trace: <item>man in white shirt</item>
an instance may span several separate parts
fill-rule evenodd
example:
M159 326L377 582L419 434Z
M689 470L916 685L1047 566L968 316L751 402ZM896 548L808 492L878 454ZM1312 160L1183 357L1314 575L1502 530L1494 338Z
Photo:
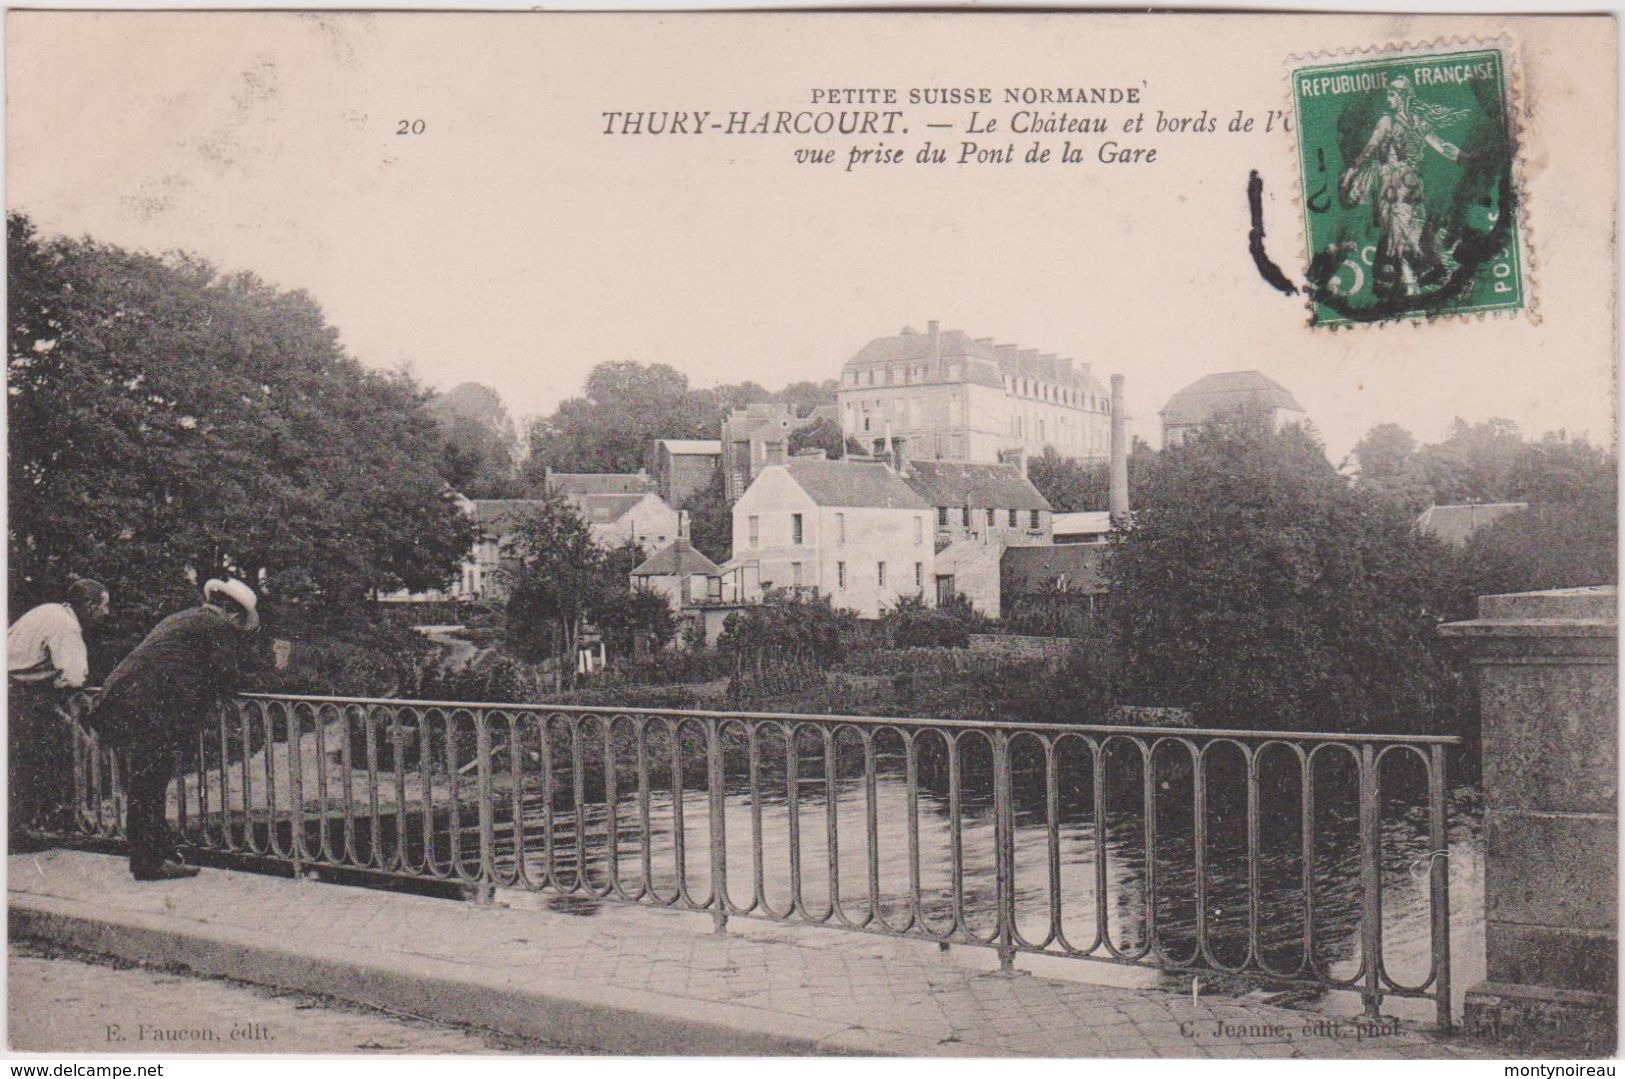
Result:
M82 578L70 586L66 602L44 604L31 609L9 627L6 640L9 696L8 781L9 820L13 850L24 831L41 827L66 827L67 820L55 820L72 797L71 731L58 712L67 694L84 686L88 675L88 656L82 631L108 615L110 599L107 587L96 581Z

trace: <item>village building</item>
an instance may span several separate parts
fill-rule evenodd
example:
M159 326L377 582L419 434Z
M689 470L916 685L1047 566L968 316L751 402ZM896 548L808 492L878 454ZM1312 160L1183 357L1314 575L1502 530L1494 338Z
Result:
M680 508L694 495L702 492L709 486L721 463L722 443L720 439L658 439L650 443L646 471L653 480L658 494L669 506Z
M933 508L935 569L930 588L938 605L958 595L984 614L996 618L1000 609L1001 561L1005 547L1051 543L1052 507L1017 464L990 464L969 462L904 460L897 469L905 482Z
M1416 524L1419 530L1457 548L1463 547L1473 533L1509 515L1527 510L1529 505L1523 502L1432 505L1418 517Z
M797 417L789 405L777 402L756 402L733 410L722 420L720 441L725 495L730 503L737 500L751 484L762 468L781 463L790 456L790 440L793 432L822 418L836 419L832 406L820 406L804 417Z
M1059 545L1008 548L1003 555L1001 569L1001 616L1007 619L1047 616L1057 622L1094 619L1100 614L1108 591L1105 566L1109 548L1102 544L1069 544Z
M656 552L632 570L630 580L632 588L645 588L663 595L668 601L674 613L720 598L720 568L684 538L679 538Z
M562 495L572 503L587 523L596 542L611 549L633 542L648 552L657 550L685 534L682 515L657 493L655 480L643 469L635 473L564 473L547 470L544 480L550 490Z
M1058 545L1099 544L1109 541L1113 526L1110 511L1080 511L1054 514L1052 518L1052 528L1053 542Z
M777 587L803 589L828 595L834 605L873 619L903 596L929 596L935 572L932 508L886 461L830 460L810 455L763 467L732 509L734 558L723 571L751 577L759 590Z
M1176 392L1160 412L1163 448L1175 447L1216 417L1255 411L1272 431L1278 431L1288 424L1307 420L1307 414L1287 389L1256 370L1210 374Z
M906 326L898 335L874 339L845 364L837 397L841 426L846 437L879 454L890 444L909 459L999 463L1010 450L1039 455L1048 447L1071 459L1104 459L1109 455L1110 397L1087 363L969 336L961 330L943 330L932 320L924 334Z

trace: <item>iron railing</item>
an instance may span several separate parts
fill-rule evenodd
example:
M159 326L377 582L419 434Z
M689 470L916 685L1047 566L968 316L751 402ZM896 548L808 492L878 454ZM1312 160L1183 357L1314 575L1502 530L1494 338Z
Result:
M709 912L719 933L734 916L994 948L1004 971L1024 952L1357 991L1373 1016L1386 996L1432 998L1441 1028L1451 1020L1447 812L1447 737L1090 726L242 694L185 754L170 814L187 848L291 863L457 883L485 902L501 886ZM1384 832L1408 821L1423 848L1404 885L1423 892L1426 970L1405 981L1384 961L1385 883L1396 879ZM76 739L74 778L80 835L122 839L120 763L82 730ZM1398 759L1411 761L1411 789L1426 792L1407 812L1384 786Z

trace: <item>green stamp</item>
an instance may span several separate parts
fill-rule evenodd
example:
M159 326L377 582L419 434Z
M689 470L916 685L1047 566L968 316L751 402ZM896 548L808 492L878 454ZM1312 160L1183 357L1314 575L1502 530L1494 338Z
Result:
M1309 262L1308 287L1315 324L1330 326L1522 309L1526 305L1505 63L1499 48L1429 54L1394 56L1299 68L1292 75Z

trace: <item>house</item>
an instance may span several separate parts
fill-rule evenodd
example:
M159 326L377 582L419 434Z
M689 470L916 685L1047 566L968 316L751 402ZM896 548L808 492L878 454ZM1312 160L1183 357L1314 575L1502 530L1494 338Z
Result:
M1008 344L995 344L993 338L972 338L962 330L944 330L933 320L924 334L906 326L898 335L873 339L845 364L837 397L843 433L879 453L889 434L898 451L912 459L996 463L1011 449L1039 455L1048 447L1067 457L1089 460L1108 457L1111 399L1089 364Z
M933 509L935 568L930 587L936 604L946 603L953 595L965 598L980 612L996 617L1001 608L1001 559L1006 546L1051 543L1052 507L1025 475L1023 455L1016 453L1017 463L992 464L956 461L902 461L898 473Z
M686 533L681 512L673 509L652 490L638 494L589 494L570 497L588 524L595 541L608 550L629 543L635 544L647 551L658 550Z
M1060 545L1106 543L1112 530L1111 515L1110 511L1080 511L1082 512L1057 513L1052 516L1053 543Z
M1473 533L1499 519L1529 509L1525 502L1432 505L1420 515L1416 523L1419 530L1457 548L1463 547Z
M664 595L675 612L704 603L714 598L720 600L721 570L707 557L692 546L686 538L679 538L660 549L632 570L629 580L633 588L646 588Z
M588 523L595 541L607 548L615 548L632 541L648 551L658 550L684 534L681 515L656 493L656 481L641 468L637 473L559 473L549 469L545 474L545 482L549 489L565 496Z
M990 464L952 461L904 460L898 470L904 481L933 507L933 525L939 548L963 539L988 537L998 542L1024 544L1051 542L1052 508L1018 464Z
M673 507L681 507L690 497L705 490L720 467L722 452L722 440L660 439L650 443L646 470L654 482L656 491L667 504Z
M732 509L734 562L743 567L754 563L759 588L784 587L808 589L830 596L834 605L873 619L902 596L929 595L935 572L931 506L885 461L823 459L821 454L797 457L762 468Z
M1307 414L1287 389L1256 370L1210 374L1176 392L1160 412L1164 448L1178 446L1192 433L1199 430L1211 420L1224 414L1256 409L1273 430L1277 431L1287 424L1306 420Z
M539 507L542 502L530 499L476 500L462 499L458 503L474 521L477 529L472 551L461 567L460 580L454 590L454 597L461 599L501 599L507 595L508 573L513 568L514 560L503 552L517 524L529 510Z

